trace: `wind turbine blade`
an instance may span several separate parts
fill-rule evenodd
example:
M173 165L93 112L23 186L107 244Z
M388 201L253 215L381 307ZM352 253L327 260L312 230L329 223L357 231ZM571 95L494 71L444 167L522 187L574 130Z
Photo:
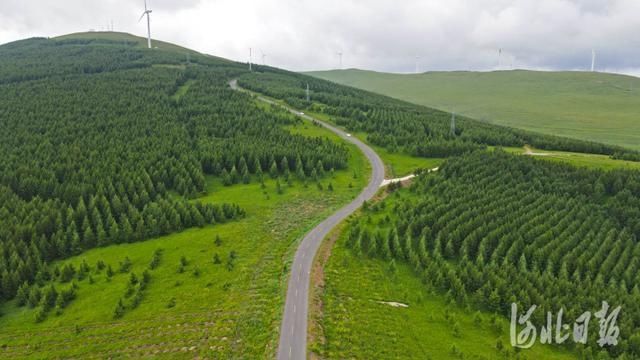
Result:
M146 12L145 10L144 14L143 12L140 18L139 18L138 22L140 22L147 13Z

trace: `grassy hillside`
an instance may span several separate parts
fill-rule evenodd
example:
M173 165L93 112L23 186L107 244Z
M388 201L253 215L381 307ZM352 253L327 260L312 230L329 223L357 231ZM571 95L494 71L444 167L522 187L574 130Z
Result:
M308 187L298 180L282 185L282 195L277 192L275 181L267 178L264 189L258 183L225 187L214 177L207 180L207 195L197 199L205 203L223 200L239 204L248 213L244 219L228 224L191 229L183 232L132 244L115 245L93 250L53 265L61 268L72 263L78 269L83 261L89 264L89 273L75 275L73 282L78 285L77 296L59 315L52 313L43 322L35 323L37 308L17 307L15 301L5 303L0 309L0 342L2 358L83 357L102 354L113 356L140 358L147 356L173 358L201 356L207 358L270 358L275 349L287 272L286 265L296 242L310 227L357 193L367 180L365 175L354 179L353 174L368 174L366 163L355 146L350 146L350 170L338 171L333 178L323 181L322 191L314 184ZM150 272L151 279L140 304L117 319L112 318L119 299L132 300L125 296L131 272L140 277L145 270ZM339 140L330 133L308 124L295 126L295 131ZM126 256L131 260L132 266L129 272L121 273L117 269ZM149 266L154 253L158 249L162 250L158 267L150 271ZM112 278L97 267L98 260L115 269ZM227 267L232 251L237 257L232 268ZM64 289L72 284L56 281L57 289ZM329 183L333 185L334 191L326 190ZM180 266L183 256L187 265ZM214 263L217 255L222 263Z
M275 350L289 259L296 243L310 227L356 195L367 181L369 170L360 152L328 131L302 121L285 111L258 104L252 97L229 89L228 80L247 71L243 65L193 52L188 63L181 48L169 46L148 50L130 35L94 33L56 39L33 38L0 46L0 231L0 358L140 357L270 358Z
M508 322L500 317L456 304L432 289L428 289L410 266L398 262L393 269L388 261L363 258L355 255L346 246L347 237L344 233L335 244L325 271L325 289L320 295L323 306L323 312L316 315L323 330L322 339L311 344L311 349L326 359L459 359L500 359L515 354L509 344ZM538 345L527 351L522 351L520 359L548 359L561 360L579 358L574 353L546 346ZM393 306L392 302L408 306ZM498 350L499 342L505 350Z
M414 103L451 111L489 122L549 134L564 136L640 149L640 78L604 73L572 72L501 71L493 72L429 72L421 74L392 74L358 70L314 71L308 74L324 79L386 95Z
M640 353L636 332L639 317L638 260L633 256L639 249L635 240L640 233L640 224L637 220L640 195L637 171L586 169L496 151L475 153L449 159L438 171L418 176L410 188L397 190L382 201L373 204L351 219L333 247L318 293L321 305L315 315L320 325L312 349L326 358L389 359L492 359L511 358L530 359L609 358L598 344L598 322L590 322L588 346L547 347L538 342L529 350L521 350L517 358L508 338L509 309L512 302L525 309L534 304L539 307L531 318L535 327L544 324L546 311L556 312L562 306L567 324L588 309L598 310L602 300L621 306L625 315L618 318L620 333L618 347L605 347L610 355L636 359Z

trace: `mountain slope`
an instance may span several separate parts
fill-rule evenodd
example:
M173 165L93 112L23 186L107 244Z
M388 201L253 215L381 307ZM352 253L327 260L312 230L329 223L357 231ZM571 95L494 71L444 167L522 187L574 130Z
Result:
M367 169L360 153L329 133L282 111L257 104L251 96L231 90L227 81L248 71L244 65L192 52L188 63L183 51L170 46L149 50L129 35L111 34L95 38L29 39L0 46L0 279L0 358L33 358L142 357L269 358L275 351L287 260L300 235L336 209L357 195L367 179Z
M640 79L628 76L602 73L514 71L480 72L429 72L421 74L392 74L350 69L327 71L310 72L309 75L382 94L415 103L458 113L493 123L544 133L618 145L640 150L640 122L637 117L640 112Z

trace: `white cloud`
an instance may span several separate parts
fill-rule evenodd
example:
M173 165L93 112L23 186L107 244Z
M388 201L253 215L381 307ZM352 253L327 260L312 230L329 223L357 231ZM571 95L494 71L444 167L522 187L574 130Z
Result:
M420 71L461 69L488 70L498 67L498 49L503 49L501 63L503 67L546 69L586 69L590 64L591 48L598 50L598 68L637 74L640 67L640 38L636 35L640 30L640 0L410 0L402 1L380 0L185 0L148 0L152 10L152 33L154 37L213 54L241 61L247 61L249 47L254 48L254 61L261 62L261 51L265 53L268 64L295 70L334 68L338 66L338 50L343 52L344 66L403 72L413 71L418 55ZM143 0L5 0L0 10L0 43L31 36L53 36L72 32L106 28L112 19L116 30L145 35L145 25L137 22L143 8Z

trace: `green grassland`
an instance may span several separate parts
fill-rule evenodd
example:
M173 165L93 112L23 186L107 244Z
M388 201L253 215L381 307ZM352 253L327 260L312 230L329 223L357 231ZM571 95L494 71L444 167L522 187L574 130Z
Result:
M542 160L546 160L570 163L571 164L579 167L596 168L605 170L618 169L640 169L640 163L629 161L613 159L611 157L604 155L557 151L550 151L534 149L530 149L531 154L527 154L526 148L513 148L502 148L506 151L511 153L532 156Z
M509 343L509 326L506 320L486 313L476 312L448 301L444 295L426 287L410 266L355 255L345 245L349 225L335 243L325 271L325 288L321 295L323 308L319 323L323 331L323 340L310 344L311 349L323 358L334 359L487 359L506 358L515 354ZM577 358L574 354L537 344L530 349L518 352L521 359L572 359ZM388 210L399 199L413 196L408 189L402 189L383 201ZM387 213L383 211L372 215L371 223L376 223ZM395 307L382 302L396 302L409 307ZM498 351L497 346L499 341L506 350ZM368 213L360 213L359 216L368 216Z
M432 169L439 166L445 159L443 158L427 158L411 156L400 152L392 152L384 148L377 146L372 146L376 151L385 164L387 178L397 178L412 174L419 169ZM360 137L360 133L356 135ZM363 135L362 138L366 138Z
M430 72L419 74L392 74L358 70L315 71L308 74L321 78L386 95L418 104L450 111L489 122L543 133L618 145L640 150L640 79L635 77L603 73L569 72L503 71L487 72Z
M350 156L349 168L321 179L322 190L313 181L306 185L296 180L290 186L281 178L282 194L277 193L275 179L266 179L264 190L255 179L250 183L224 187L218 178L208 177L207 194L197 199L205 203L225 201L234 202L246 210L248 216L238 221L193 229L139 243L117 245L91 250L83 254L54 264L60 266L71 263L78 267L85 260L91 270L82 280L74 279L78 286L77 296L59 316L50 311L46 321L35 323L36 310L17 306L14 300L4 304L0 310L4 314L0 319L0 352L3 358L103 357L110 356L139 358L144 356L227 358L260 358L271 357L276 348L288 263L297 242L306 231L337 208L357 195L368 179L370 168L355 146L349 145ZM139 307L126 311L122 318L114 320L113 315L118 300L123 298L132 272L140 277L157 249L163 250L158 268L149 271L151 278ZM312 136L322 136L341 141L327 130L308 124L299 127L313 128ZM107 279L106 270L98 271L96 264L100 259L116 271L111 280ZM127 256L133 264L129 273L118 273L119 264ZM231 251L237 255L232 271L226 267ZM55 283L59 291L72 285ZM223 263L213 264L216 253ZM220 237L222 245L215 245L216 236ZM180 266L182 257L186 258L186 266ZM327 190L330 182L334 191Z

